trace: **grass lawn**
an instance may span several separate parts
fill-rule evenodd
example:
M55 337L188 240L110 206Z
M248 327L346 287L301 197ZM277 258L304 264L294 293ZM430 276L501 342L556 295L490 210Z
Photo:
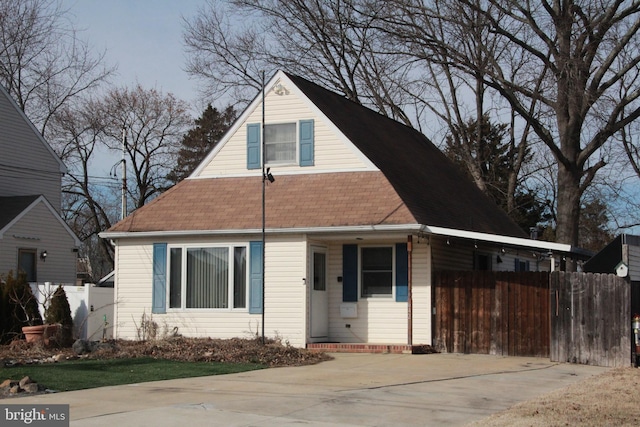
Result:
M78 360L44 364L24 365L0 368L0 381L6 379L19 380L27 375L40 385L54 391L67 391L125 384L172 379L235 373L265 368L266 366L258 364L242 363L198 362L187 362L146 358L133 358L135 359Z

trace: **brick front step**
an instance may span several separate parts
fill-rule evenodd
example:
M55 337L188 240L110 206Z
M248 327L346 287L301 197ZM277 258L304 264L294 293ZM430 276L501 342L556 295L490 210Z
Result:
M315 351L350 353L380 353L403 354L417 354L432 353L434 352L429 345L416 345L412 346L408 345L392 344L370 344L348 343L309 343L305 346L310 350Z

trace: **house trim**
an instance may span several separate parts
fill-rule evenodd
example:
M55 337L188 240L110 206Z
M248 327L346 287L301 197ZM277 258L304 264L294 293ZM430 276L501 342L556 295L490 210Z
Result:
M418 234L460 238L487 242L509 246L517 246L534 250L540 250L563 253L570 253L586 257L592 255L588 251L566 244L520 238L476 232L415 224L402 224L398 225L374 225L339 227L280 228L265 229L266 234L321 234L330 233L334 237L339 234L349 234L369 232L386 232ZM165 237L198 236L254 235L261 233L262 229L232 229L228 230L190 230L168 231L130 232L101 232L99 237L112 239L127 238Z
M484 233L461 230L430 226L425 226L422 231L428 234L450 237L456 237L468 239L496 243L498 244L511 245L539 250L545 250L553 252L571 253L589 258L592 254L588 251L566 244L543 241Z
M270 234L285 234L344 233L381 232L401 232L416 233L423 229L419 224L404 224L402 225L374 225L360 226L338 227L321 227L299 228L270 228L265 229L265 233ZM214 236L239 235L253 235L262 233L262 229L231 229L227 230L191 230L169 231L129 232L103 232L99 234L100 237L113 239L124 238L135 238L185 236L201 236L205 235Z

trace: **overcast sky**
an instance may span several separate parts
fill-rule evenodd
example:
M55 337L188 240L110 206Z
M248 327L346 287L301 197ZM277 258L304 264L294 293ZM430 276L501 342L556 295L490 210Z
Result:
M131 87L138 82L145 88L153 88L172 93L177 97L192 104L198 97L197 89L198 81L190 78L185 71L185 56L182 41L183 17L191 18L204 3L204 0L62 0L63 6L69 10L77 28L81 30L79 36L99 51L106 50L106 60L108 64L118 64L118 73L114 81L117 85Z

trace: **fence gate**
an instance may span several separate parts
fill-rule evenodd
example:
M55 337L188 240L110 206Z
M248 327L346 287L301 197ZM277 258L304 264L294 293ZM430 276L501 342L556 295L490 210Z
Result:
M631 293L629 281L611 274L577 273L553 272L550 279L551 321L552 328L551 343L551 361L567 362L600 366L629 366L631 358L631 339L630 306Z
M454 353L470 353L521 356L549 357L550 339L549 298L549 272L463 272L443 271L434 273L434 345L438 351Z

